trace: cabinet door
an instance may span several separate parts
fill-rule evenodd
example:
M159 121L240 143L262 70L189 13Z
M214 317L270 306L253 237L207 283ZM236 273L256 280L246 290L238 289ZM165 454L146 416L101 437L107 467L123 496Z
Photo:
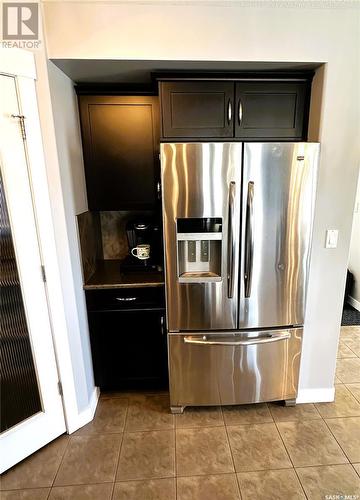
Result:
M157 202L156 185L159 178L159 157L158 97L149 96L79 96L87 191L89 210L100 210L152 209Z
M309 103L308 82L241 82L236 84L236 102L235 137L241 139L273 139L306 140L307 132L307 118Z
M171 139L220 138L233 137L233 119L234 83L219 81L190 81L186 82L161 82L160 87L162 118L162 137L167 140Z
M165 311L149 311L91 311L88 315L95 380L96 385L105 390L132 389L152 389L167 386L167 358L165 316Z

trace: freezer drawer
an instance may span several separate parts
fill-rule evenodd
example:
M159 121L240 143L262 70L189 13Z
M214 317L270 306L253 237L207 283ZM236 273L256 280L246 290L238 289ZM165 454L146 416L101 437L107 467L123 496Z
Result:
M278 400L293 399L297 394L302 335L302 328L244 332L225 332L174 334L169 334L168 345L169 352L170 392L171 406L228 405Z

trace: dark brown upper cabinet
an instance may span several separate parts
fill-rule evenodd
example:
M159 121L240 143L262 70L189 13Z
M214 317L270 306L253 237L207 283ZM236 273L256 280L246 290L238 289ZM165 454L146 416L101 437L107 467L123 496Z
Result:
M157 203L157 183L159 179L159 140L158 97L152 96L80 95L79 100L83 145L88 204L90 210L133 210L153 209Z
M213 140L307 140L308 114L310 97L311 77L287 79L282 81L278 78L237 81L220 80L214 81L201 80L187 81L160 81L161 125L161 138L165 141L180 141L204 139Z
M243 139L283 139L300 140L304 138L304 121L307 87L304 82L238 82L236 88L235 137Z
M160 89L161 101L162 135L164 139L189 138L233 138L234 82L222 81L186 81L184 82L160 82Z

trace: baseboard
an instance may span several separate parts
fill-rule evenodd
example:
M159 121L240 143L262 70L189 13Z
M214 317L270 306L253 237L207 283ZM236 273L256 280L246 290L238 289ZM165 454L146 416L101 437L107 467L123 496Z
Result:
M78 414L78 417L75 423L68 429L68 433L70 434L74 432L85 425L93 420L97 406L100 395L100 391L98 387L95 387L93 392L91 396L89 404L87 408Z
M350 296L347 297L347 302L353 307L360 312L360 301L357 300Z
M331 388L327 388L305 389L299 389L297 398L295 403L312 403L329 402L333 402L335 397L335 387Z

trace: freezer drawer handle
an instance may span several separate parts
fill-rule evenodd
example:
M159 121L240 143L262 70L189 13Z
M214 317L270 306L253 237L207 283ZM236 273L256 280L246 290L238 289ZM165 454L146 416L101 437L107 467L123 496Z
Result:
M235 201L235 197L236 183L232 180L229 187L229 220L228 224L229 228L228 235L229 233L229 240L228 263L228 298L233 298L234 292L234 286L235 282L234 278L235 268L235 253L236 251L234 233L234 219Z
M290 332L281 332L277 333L271 334L267 336L257 337L240 340L213 340L209 339L205 336L195 338L190 336L184 338L184 343L188 344L209 345L235 346L244 346L251 345L264 344L286 340L290 338Z
M247 205L246 208L246 219L245 242L245 258L244 273L245 295L246 298L250 297L251 293L252 272L253 262L254 238L253 217L254 219L254 182L250 181L248 184Z

